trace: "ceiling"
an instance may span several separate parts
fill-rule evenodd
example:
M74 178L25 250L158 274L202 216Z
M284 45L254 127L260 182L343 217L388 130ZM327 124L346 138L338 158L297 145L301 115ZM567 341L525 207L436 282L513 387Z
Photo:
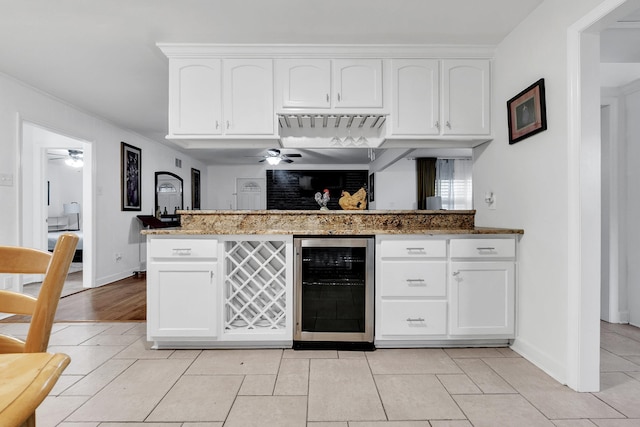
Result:
M155 43L276 44L441 44L496 45L543 0L324 0L320 1L290 0L92 0L0 0L0 71L91 113L159 142L164 142L167 132L168 62ZM231 158L244 160L246 156L264 156L264 150L218 150L198 153L198 157L211 164L229 162ZM339 151L337 162L368 161L368 150ZM308 152L299 162L327 160L322 154Z

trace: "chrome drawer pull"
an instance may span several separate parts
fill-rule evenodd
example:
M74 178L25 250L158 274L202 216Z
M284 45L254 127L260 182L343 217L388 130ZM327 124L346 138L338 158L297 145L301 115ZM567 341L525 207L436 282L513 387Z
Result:
M176 248L172 249L174 255L183 256L190 256L191 254L192 249L190 248Z
M495 250L495 247L478 247L477 250L480 251L490 251Z
M408 252L425 252L425 248L421 247L410 247L406 248Z
M409 322L425 322L425 319L423 318L407 318L406 321Z
M419 284L417 285L426 284L424 279L406 279L406 283L407 281L409 285Z

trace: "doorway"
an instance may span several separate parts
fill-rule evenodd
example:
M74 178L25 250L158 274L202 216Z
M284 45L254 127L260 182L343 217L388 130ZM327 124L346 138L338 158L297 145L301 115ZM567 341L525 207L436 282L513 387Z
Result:
M568 363L567 384L577 391L598 391L600 387L599 351L600 347L600 309L601 277L600 273L602 244L599 233L594 243L594 233L603 227L601 212L602 205L601 192L603 184L601 175L600 94L599 68L600 60L600 32L620 17L640 7L639 0L607 0L568 28L568 47L569 135L568 192L571 196L569 200L569 220L568 228L569 248L568 329L567 358Z
M49 231L68 231L81 235L82 243L77 246L82 251L75 260L81 260L82 277L77 279L73 286L79 289L92 287L94 281L93 211L93 180L92 143L76 138L31 122L21 121L21 143L20 200L20 245L45 250L49 249ZM69 189L69 181L58 176L54 180L50 173L49 157L53 153L66 153L69 159L69 152L82 153L82 168L72 173L76 176L75 180L82 183L73 190ZM25 284L40 281L40 276L23 276L22 281L16 284L16 290L22 292ZM63 295L68 292L63 290Z

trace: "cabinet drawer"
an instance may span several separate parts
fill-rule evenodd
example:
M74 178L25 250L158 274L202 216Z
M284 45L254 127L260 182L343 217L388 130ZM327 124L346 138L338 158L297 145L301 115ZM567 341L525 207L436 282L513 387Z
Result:
M397 241L391 240L381 242L381 256L384 257L411 258L423 258L427 257L438 258L442 258L446 257L446 240L399 240Z
M451 239L451 258L515 258L515 239Z
M384 335L445 335L447 329L446 325L447 307L446 301L383 301L381 304L381 334Z
M168 258L185 260L190 259L203 259L201 258L213 259L217 258L217 240L213 239L152 239L149 246L149 256L152 258Z
M414 297L442 297L446 296L446 262L402 261L384 261L382 264L382 277L381 296Z

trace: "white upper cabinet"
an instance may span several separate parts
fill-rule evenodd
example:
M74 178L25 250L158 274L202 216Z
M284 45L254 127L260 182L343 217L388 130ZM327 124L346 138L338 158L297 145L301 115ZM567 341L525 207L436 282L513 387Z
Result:
M221 61L217 59L172 59L169 64L169 133L174 135L195 134L205 134L216 135L221 134L222 106L221 101Z
M442 120L444 124L441 131L445 135L490 135L490 64L488 60L470 60L442 60Z
M359 108L363 109L383 107L382 59L284 59L278 61L277 70L279 107L285 110L292 109L332 109L337 110Z
M269 59L237 60L224 60L223 77L223 105L225 133L229 135L270 135L274 133L273 94L273 62Z
M278 61L278 77L281 83L282 105L285 108L331 108L331 61L326 59L308 60L296 60L282 60Z
M338 108L379 108L383 107L382 85L382 61L375 59L350 59L346 60L333 60L334 107Z
M393 92L392 99L392 133L396 135L438 135L440 131L439 122L439 61L426 59L401 59L392 61L391 67Z
M485 59L447 60L411 59L393 59L391 63L392 85L392 121L391 136L432 137L436 135L467 136L486 136L490 134L490 61Z
M169 131L170 135L181 136L205 136L274 135L273 92L273 61L269 59L234 59L178 58L170 60Z

